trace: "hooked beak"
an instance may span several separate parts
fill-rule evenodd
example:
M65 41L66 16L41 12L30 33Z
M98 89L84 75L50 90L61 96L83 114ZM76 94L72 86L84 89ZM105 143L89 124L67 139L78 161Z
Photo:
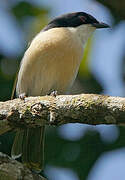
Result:
M100 22L96 23L94 23L91 25L99 29L100 28L110 28L110 26L108 24Z

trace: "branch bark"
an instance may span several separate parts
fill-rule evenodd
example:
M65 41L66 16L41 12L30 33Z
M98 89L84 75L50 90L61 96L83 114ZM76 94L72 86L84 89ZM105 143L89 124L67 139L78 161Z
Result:
M117 97L111 97L102 95L90 94L83 94L79 95L62 95L55 97L50 96L36 97L29 97L24 100L16 99L4 102L0 102L0 134L1 134L13 129L20 128L33 127L45 125L59 125L69 123L79 123L95 125L102 124L112 124L125 125L125 98Z
M0 179L3 180L3 179L6 180L20 180L18 179L27 180L46 180L45 178L37 174L35 174L32 172L25 166L19 162L0 152Z

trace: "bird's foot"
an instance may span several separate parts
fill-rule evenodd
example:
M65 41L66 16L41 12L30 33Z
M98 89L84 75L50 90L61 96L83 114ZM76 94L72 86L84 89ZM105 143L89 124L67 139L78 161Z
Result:
M56 90L54 90L47 95L49 95L55 97L58 95Z
M21 93L20 95L19 93L19 97L20 99L25 101L26 95L25 93Z

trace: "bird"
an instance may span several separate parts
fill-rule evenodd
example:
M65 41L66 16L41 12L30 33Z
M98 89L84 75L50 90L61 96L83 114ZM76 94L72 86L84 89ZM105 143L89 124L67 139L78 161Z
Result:
M109 28L108 24L100 22L90 14L83 12L72 12L57 17L52 20L35 36L30 45L26 51L22 59L17 77L16 88L16 96L21 98L21 95L30 96L43 96L49 94L54 91L57 91L58 94L67 94L72 86L75 79L77 75L81 61L83 56L84 50L85 45L88 39L91 35L96 29L105 28ZM43 127L27 128L22 130L20 128L16 133L11 153L12 157L15 158L22 157L22 162L33 171L38 173L42 171L44 167L44 146L45 126L41 126Z

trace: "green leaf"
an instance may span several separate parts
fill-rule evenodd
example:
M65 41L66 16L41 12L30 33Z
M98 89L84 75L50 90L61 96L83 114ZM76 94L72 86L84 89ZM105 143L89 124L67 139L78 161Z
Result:
M41 14L46 14L48 11L42 8L43 7L40 8L37 6L31 4L27 2L22 1L22 2L19 3L15 5L12 9L13 14L19 19L21 20L23 17L28 16L37 16Z

